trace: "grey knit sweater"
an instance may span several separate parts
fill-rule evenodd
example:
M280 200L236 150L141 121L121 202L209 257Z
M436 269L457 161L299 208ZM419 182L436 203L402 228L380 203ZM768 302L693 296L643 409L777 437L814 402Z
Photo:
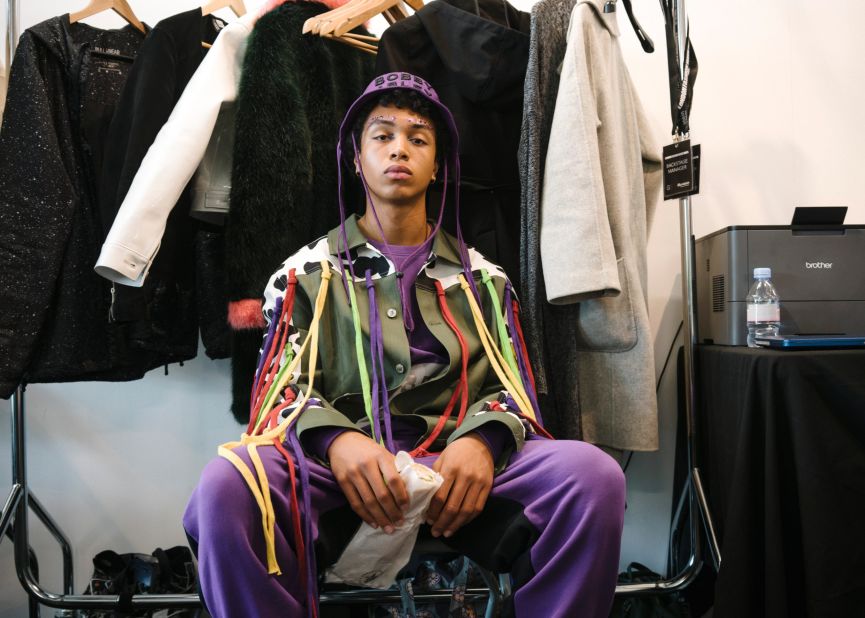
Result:
M547 428L558 438L580 439L581 433L577 379L574 359L567 358L575 354L572 314L576 307L554 306L547 303L540 257L540 205L543 182L543 169L559 84L559 70L565 55L569 22L576 0L542 0L533 6L531 16L530 50L524 90L522 133L518 154L521 186L521 232L520 247L522 300L521 307L524 334L529 354L534 362L535 377ZM545 340L545 334L551 341L549 346Z

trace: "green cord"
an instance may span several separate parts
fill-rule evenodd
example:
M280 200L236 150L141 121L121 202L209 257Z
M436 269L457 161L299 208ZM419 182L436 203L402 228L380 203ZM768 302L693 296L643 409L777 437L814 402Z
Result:
M490 276L486 269L481 269L481 281L486 286L492 301L496 325L500 341L500 346L504 357L515 376L520 377L514 354L504 321L500 305L494 285Z
M359 372L366 415L370 423L370 427L375 436L374 427L375 424L373 419L369 376L367 372L365 357L363 349L363 343L359 312L357 308L357 301L354 286L354 281L348 273L345 274L349 281L348 287L352 312L352 316L355 330L355 343Z
M261 407L255 424L254 431L257 431L259 425L269 412L271 408L271 405L277 394L275 386L280 383L293 358L293 350L287 340L286 357L269 388L268 392ZM298 369L302 371L302 366Z

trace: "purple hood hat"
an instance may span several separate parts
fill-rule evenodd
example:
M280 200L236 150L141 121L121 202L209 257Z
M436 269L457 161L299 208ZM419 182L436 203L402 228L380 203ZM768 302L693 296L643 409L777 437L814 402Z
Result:
M351 143L351 132L360 110L368 100L379 95L386 90L398 88L416 91L434 105L447 125L451 143L450 158L457 161L459 149L458 133L454 119L448 107L441 102L436 92L430 84L420 77L404 72L394 72L378 76L369 84L361 96L356 99L349 108L340 126L337 148L337 152L341 163L352 164L353 148L344 148Z
M465 276L476 297L479 298L471 272L468 254L460 226L459 187L460 183L459 139L456 123L450 110L440 100L434 88L426 81L420 77L406 72L391 72L374 78L359 97L350 106L340 126L337 147L339 187L339 200L343 245L346 261L352 278L356 278L347 250L347 237L345 229L345 220L346 214L342 176L344 166L349 170L353 169L353 162L359 151L352 132L358 115L367 102L390 89L402 89L413 90L428 100L438 111L441 119L445 122L450 139L449 150L443 158L444 166L442 200L436 225L429 238L434 238L440 228L449 188L453 191L453 198L455 202L457 227L456 232L459 248L459 252ZM372 205L372 210L377 222L378 218L365 178L361 172L360 176L368 202Z

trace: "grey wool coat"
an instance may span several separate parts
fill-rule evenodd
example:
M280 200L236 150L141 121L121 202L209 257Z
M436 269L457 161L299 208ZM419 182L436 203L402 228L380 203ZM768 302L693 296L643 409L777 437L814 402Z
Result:
M652 450L658 447L657 408L652 340L648 320L646 284L646 236L660 188L660 149L654 138L621 55L617 13L603 13L603 0L578 0L571 14L543 175L540 214L540 255L547 300L568 313L557 315L557 327L567 314L565 337L556 337L558 347L555 371L567 371L576 377L582 438L589 442L625 450Z

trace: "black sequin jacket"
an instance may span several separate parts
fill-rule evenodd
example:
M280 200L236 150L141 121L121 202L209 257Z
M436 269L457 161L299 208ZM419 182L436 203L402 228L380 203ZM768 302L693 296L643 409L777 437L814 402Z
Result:
M162 357L129 349L126 327L109 321L110 285L92 271L103 239L96 195L97 181L103 162L103 142L118 96L144 35L130 26L119 30L101 30L82 23L70 24L68 14L47 20L23 32L11 68L7 104L0 135L0 397L8 397L20 383L95 380L128 380L140 377L148 370L163 363Z

